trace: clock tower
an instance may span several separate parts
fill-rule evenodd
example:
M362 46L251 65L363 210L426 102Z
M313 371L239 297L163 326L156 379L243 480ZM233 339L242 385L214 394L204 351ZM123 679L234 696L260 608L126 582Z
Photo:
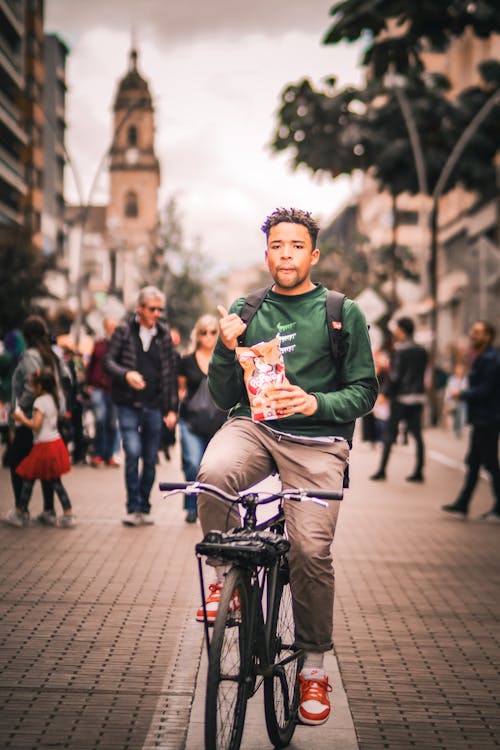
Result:
M148 263L156 243L159 219L158 212L158 192L160 181L160 170L154 147L154 109L148 85L137 69L137 50L131 49L129 56L129 70L119 84L114 103L113 136L110 152L110 199L106 215L112 271L112 291L121 290L125 304L129 306L134 304L138 290L147 280Z

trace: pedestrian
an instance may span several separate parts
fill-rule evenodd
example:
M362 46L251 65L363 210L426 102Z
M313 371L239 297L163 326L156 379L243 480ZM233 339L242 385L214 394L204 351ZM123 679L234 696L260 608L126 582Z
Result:
M464 483L456 499L453 503L442 506L442 510L457 517L466 518L469 506L479 475L479 471L482 465L490 475L494 501L492 509L481 516L484 521L500 522L500 472L498 454L498 445L500 429L500 353L493 346L496 330L489 321L479 320L472 324L469 335L474 356L468 376L468 386L453 393L453 397L467 405L468 421L472 426L468 451L465 459L467 470Z
M166 460L170 462L171 456L170 450L176 443L176 426L171 430L163 421L162 430L161 443L160 448ZM170 326L170 332L174 348L174 354L177 371L178 371L181 356L179 349L181 342L181 337L179 329L173 326Z
M446 419L450 421L453 430L457 438L461 438L463 430L467 418L465 401L456 398L455 394L465 390L468 386L468 382L466 365L462 362L458 362L455 366L452 374L448 377L444 392L443 402L445 415Z
M162 292L153 286L146 286L139 292L136 312L116 328L110 340L104 359L104 369L112 378L112 398L117 407L118 420L125 456L125 477L127 496L126 507L127 513L122 522L128 526L150 525L153 521L150 514L150 494L155 476L157 456L161 440L163 421L172 430L176 424L178 403L176 361L168 325L160 320L165 306L165 298ZM143 461L139 473L139 460Z
M261 226L267 241L265 257L273 283L247 327L240 316L245 300L241 297L227 310L220 305L219 337L209 367L208 380L211 394L220 408L231 410L227 421L211 440L202 459L198 479L232 493L245 489L277 471L285 488L317 488L341 491L355 420L371 410L377 396L377 384L366 322L358 306L350 299L343 302L342 319L335 327L343 330L344 351L341 359L333 357L325 310L328 290L311 280L311 269L318 261L320 253L315 244L320 227L308 212L292 208L275 210ZM328 717L330 684L323 667L324 653L332 648L334 577L331 550L340 503L333 501L323 508L313 504L287 501L284 508L288 534L291 543L290 563L297 646L305 650L305 664L300 676L300 721L309 724L322 724ZM243 333L245 346L277 339L285 366L286 380L272 390L267 405L276 418L253 421L248 397L235 350ZM203 493L198 499L198 510L203 532L240 525L237 512ZM208 618L213 621L217 611L224 572L223 566L215 566L215 577L206 603ZM197 620L204 620L202 606L197 613Z
M26 348L22 353L12 376L11 403L11 416L18 406L29 419L32 415L32 408L35 397L31 378L34 373L46 367L51 369L55 376L59 408L59 416L64 416L66 409L63 382L67 382L69 375L62 360L53 351L49 332L44 319L37 315L30 315L25 320L22 330ZM29 453L33 444L33 434L31 429L20 423L16 423L11 419L10 427L9 466L16 507L20 502L22 480L16 471L19 464ZM50 483L42 479L43 510L37 519L40 523L52 526L56 525L56 516L54 508L54 489Z
M86 390L89 395L95 423L95 438L93 455L91 459L91 465L96 468L100 468L104 466L119 467L118 463L114 457L117 439L117 422L116 407L112 401L111 390L111 377L103 370L103 363L109 341L117 326L117 321L111 318L105 318L103 322L104 336L95 340L93 350L86 368L85 375Z
M24 340L20 331L13 329L7 333L3 341L0 341L0 443L7 445L2 456L2 467L9 467L9 421L12 384L12 376L18 361L24 349Z
M59 429L62 430L62 436L68 447L73 465L86 464L86 445L83 427L83 414L85 397L84 386L84 372L83 359L81 353L77 351L76 347L65 344L61 347L62 357L67 369L69 377L65 384L66 416Z
M387 465L393 444L397 441L400 423L404 422L407 432L414 437L416 448L415 468L412 474L406 477L407 482L423 482L424 448L422 433L422 420L424 405L426 400L424 380L428 359L427 351L414 341L414 324L410 317L402 317L397 320L394 335L395 341L390 357L389 373L385 393L390 399L390 412L383 439L383 447L380 465L376 473L369 478L373 480L385 480Z
M362 422L362 437L363 441L371 443L372 447L383 440L386 427L389 416L390 408L389 400L385 393L385 386L388 380L389 372L389 347L385 343L381 348L374 351L373 354L375 366L375 371L379 385L379 392L373 410L363 417Z
M180 408L179 415L183 471L186 481L195 481L203 454L211 438L225 421L226 413L215 406L209 395L207 384L208 365L217 340L218 324L216 317L207 314L202 316L196 321L191 335L192 351L180 359L178 376ZM185 519L187 523L194 523L197 518L197 495L186 494L184 498Z
M21 491L14 510L3 519L8 524L19 527L28 526L30 521L29 506L35 480L39 479L49 484L60 500L63 513L56 523L63 528L72 528L75 524L70 500L61 480L62 475L70 471L70 460L68 451L57 428L58 417L60 408L55 377L52 369L46 368L34 373L31 378L35 399L32 406L32 417L28 418L20 407L13 412L13 419L34 432L33 445L28 455L17 465L16 472L22 481Z

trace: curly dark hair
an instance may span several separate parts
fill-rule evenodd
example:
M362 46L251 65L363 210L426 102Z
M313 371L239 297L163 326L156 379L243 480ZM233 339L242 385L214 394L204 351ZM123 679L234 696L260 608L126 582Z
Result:
M307 230L312 240L313 248L315 248L320 229L319 225L309 212L300 209L292 208L288 209L284 208L277 208L267 217L261 228L267 238L272 227L280 223L284 222L303 225Z

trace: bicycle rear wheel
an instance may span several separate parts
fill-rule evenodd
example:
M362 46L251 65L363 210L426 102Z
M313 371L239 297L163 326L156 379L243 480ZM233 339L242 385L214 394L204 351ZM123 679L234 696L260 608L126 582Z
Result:
M273 574L277 576L274 603L268 601L268 611L272 606L272 619L270 631L270 652L271 662L274 662L274 672L272 677L266 677L264 684L264 694L266 725L269 737L275 748L287 747L295 730L299 698L298 677L302 663L302 654L294 646L295 628L289 579L288 560L283 558L278 569Z
M217 616L214 625L209 657L205 711L205 750L238 750L240 746L244 723L250 683L251 651L252 646L250 628L248 587L247 578L241 569L235 567L227 574L221 595Z

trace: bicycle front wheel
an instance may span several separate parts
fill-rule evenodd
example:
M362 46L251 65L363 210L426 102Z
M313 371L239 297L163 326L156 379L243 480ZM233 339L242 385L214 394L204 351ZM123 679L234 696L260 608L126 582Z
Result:
M205 713L205 750L236 750L240 748L250 684L251 652L252 647L249 617L249 603L247 578L241 569L235 567L227 574L223 588L211 640L208 668Z
M298 677L302 663L302 652L295 648L295 629L289 576L288 561L285 557L274 574L277 578L275 589L274 602L268 602L268 609L271 613L270 642L271 662L274 662L273 676L265 678L264 685L265 717L269 737L275 748L283 748L289 744L295 730L299 698Z

